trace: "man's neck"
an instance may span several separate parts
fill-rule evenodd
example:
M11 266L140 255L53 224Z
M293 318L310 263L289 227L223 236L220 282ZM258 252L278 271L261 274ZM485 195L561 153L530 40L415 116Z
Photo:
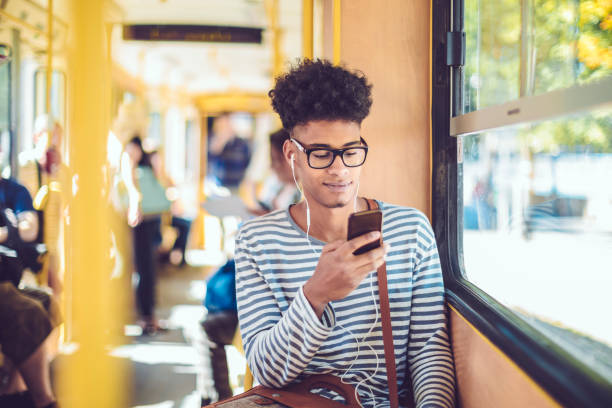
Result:
M309 235L324 242L329 243L338 240L346 240L347 236L348 222L348 217L355 211L353 201L344 207L334 208L325 207L309 199L310 209L310 218L311 222L310 226ZM306 204L303 200L302 202L292 208L291 214L299 227L306 231L307 229ZM360 197L357 201L357 212L365 209L364 199Z

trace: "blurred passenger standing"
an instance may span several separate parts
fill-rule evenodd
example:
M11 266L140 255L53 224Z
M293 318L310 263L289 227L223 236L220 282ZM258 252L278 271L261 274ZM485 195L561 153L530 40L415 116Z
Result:
M213 127L213 132L209 140L208 153L208 174L220 185L229 188L234 194L243 179L251 158L251 149L248 142L235 134L231 121L231 117L229 113L223 113L215 119Z
M128 223L133 229L134 258L138 281L136 292L137 305L144 334L155 334L160 328L158 321L154 318L156 278L156 248L161 242L160 226L162 213L169 210L170 203L165 196L165 191L155 176L151 163L150 157L143 149L141 138L137 134L126 144L125 150L130 160L122 160L122 172L128 192L129 201L128 208Z

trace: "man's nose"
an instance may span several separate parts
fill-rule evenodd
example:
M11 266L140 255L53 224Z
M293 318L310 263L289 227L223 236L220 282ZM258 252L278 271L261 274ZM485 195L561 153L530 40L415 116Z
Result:
M347 172L348 172L348 167L345 166L343 161L341 155L336 155L333 159L333 160L332 164L328 167L328 171L334 174L341 174Z

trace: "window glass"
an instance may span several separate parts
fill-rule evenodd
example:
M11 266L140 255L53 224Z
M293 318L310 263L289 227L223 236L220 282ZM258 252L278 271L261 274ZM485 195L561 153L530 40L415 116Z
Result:
M533 325L612 380L612 326L609 315L612 308L612 149L612 109L556 120L518 126L462 137L462 164L460 170L463 195L463 269L467 279L510 308Z
M10 63L6 63L0 66L0 132L9 130L10 122Z
M510 101L519 97L543 93L598 79L612 73L612 2L605 0L499 0L495 1L465 0L466 64L464 71L464 111L469 112Z

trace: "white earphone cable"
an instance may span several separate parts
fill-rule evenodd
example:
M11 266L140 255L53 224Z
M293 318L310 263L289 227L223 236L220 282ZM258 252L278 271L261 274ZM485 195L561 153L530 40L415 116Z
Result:
M371 387L366 382L376 376L380 366L380 359L378 354L371 344L366 343L366 338L370 336L378 323L379 312L374 291L374 275L370 274L370 283L371 295L375 310L375 321L365 335L360 341L350 330L339 324L336 325L349 334L353 339L357 345L357 350L354 358L351 362L349 366L340 377L341 383L350 384L345 378L358 359L362 344L366 345L376 357L376 367L372 374L368 375L365 371L360 371L365 377L355 385L355 399L359 401L358 393L359 388L363 383L368 389L370 397L375 402L374 394ZM296 187L300 192L304 198L306 205L306 221L307 225L306 232L306 239L309 247L315 255L320 255L312 246L309 236L310 222L310 211L308 201L304 192L300 187L295 176L294 163L294 154L291 157L291 164L292 174ZM357 183L354 199L354 212L357 212L357 201L358 197L359 183ZM289 368L290 348L289 339L287 342L287 352L286 367L287 373ZM359 406L363 408L360 401Z

